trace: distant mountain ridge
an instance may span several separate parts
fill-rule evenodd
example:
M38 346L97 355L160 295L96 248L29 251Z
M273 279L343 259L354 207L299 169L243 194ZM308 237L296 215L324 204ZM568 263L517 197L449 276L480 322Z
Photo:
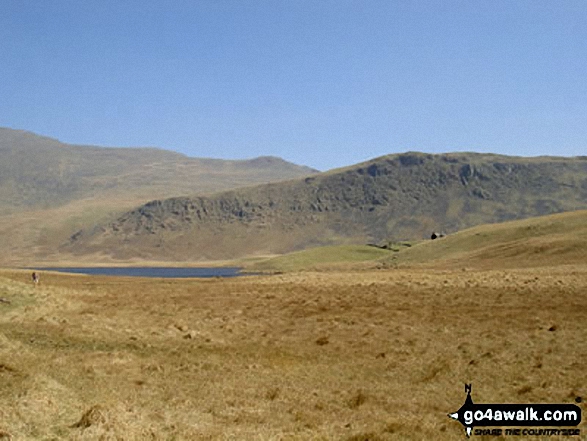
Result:
M587 208L587 161L586 157L568 158L547 157L525 158L489 154L459 153L436 155L411 152L381 157L353 166L295 180L230 191L208 197L184 197L153 201L127 213L112 222L78 232L62 249L81 254L106 250L115 258L125 259L133 257L175 259L222 258L258 253L281 253L315 245L374 242L386 239L411 239L427 237L434 230L451 232L470 226Z
M0 128L0 207L12 208L43 207L52 207L78 199L94 197L151 199L171 196L210 193L238 187L297 177L317 173L312 168L296 165L275 157L262 157L249 160L226 160L203 158L191 158L179 153L156 148L122 148L70 145L26 131Z

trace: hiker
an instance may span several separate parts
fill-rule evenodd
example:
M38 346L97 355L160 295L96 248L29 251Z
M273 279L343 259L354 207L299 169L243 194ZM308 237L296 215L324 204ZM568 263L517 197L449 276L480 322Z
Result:
M39 282L39 275L35 272L33 272L32 275L32 280L35 285L37 285Z

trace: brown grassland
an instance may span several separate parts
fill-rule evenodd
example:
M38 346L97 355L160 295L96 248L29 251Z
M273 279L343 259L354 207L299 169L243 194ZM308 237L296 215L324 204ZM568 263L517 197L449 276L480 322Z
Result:
M587 397L585 380L587 267L573 266L535 270L468 271L378 270L351 272L315 272L219 280L156 280L44 274L40 286L27 285L28 272L6 270L1 273L0 294L12 304L0 304L0 439L125 439L242 439L327 440L464 439L463 427L447 418L446 413L457 410L464 400L463 383L473 382L473 397L480 402L573 402L577 396Z
M0 440L340 440L353 441L466 439L461 425L446 416L464 403L464 382L473 384L473 400L482 403L574 403L577 397L586 398L587 322L587 265L580 256L558 265L555 254L548 254L548 261L534 267L517 267L511 259L490 268L467 258L461 265L430 267L353 266L231 279L151 279L70 275L44 272L38 287L29 282L29 271L0 269L0 297L11 303L0 303ZM581 423L582 439L586 439L587 428ZM422 251L411 247L411 259ZM479 436L475 439L506 439Z

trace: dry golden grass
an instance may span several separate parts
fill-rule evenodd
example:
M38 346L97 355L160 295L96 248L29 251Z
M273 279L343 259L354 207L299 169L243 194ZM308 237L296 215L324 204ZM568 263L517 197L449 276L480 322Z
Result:
M585 363L587 356L587 265L495 271L374 270L315 273L205 280L142 279L78 276L43 272L39 287L28 283L28 271L0 270L0 296L12 302L0 306L0 439L23 440L148 440L423 440L464 439L463 427L446 416L464 403L463 383L473 382L473 398L479 402L573 402L577 396L587 397Z

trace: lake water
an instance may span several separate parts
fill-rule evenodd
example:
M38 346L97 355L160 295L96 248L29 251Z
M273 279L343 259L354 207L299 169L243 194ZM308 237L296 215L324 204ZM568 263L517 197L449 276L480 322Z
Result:
M48 268L37 268L38 271L54 271L68 273L95 275L120 276L143 277L174 278L200 278L223 277L233 277L245 275L240 272L240 268L236 267L211 267L207 268L203 267L194 268L180 267L72 267Z

